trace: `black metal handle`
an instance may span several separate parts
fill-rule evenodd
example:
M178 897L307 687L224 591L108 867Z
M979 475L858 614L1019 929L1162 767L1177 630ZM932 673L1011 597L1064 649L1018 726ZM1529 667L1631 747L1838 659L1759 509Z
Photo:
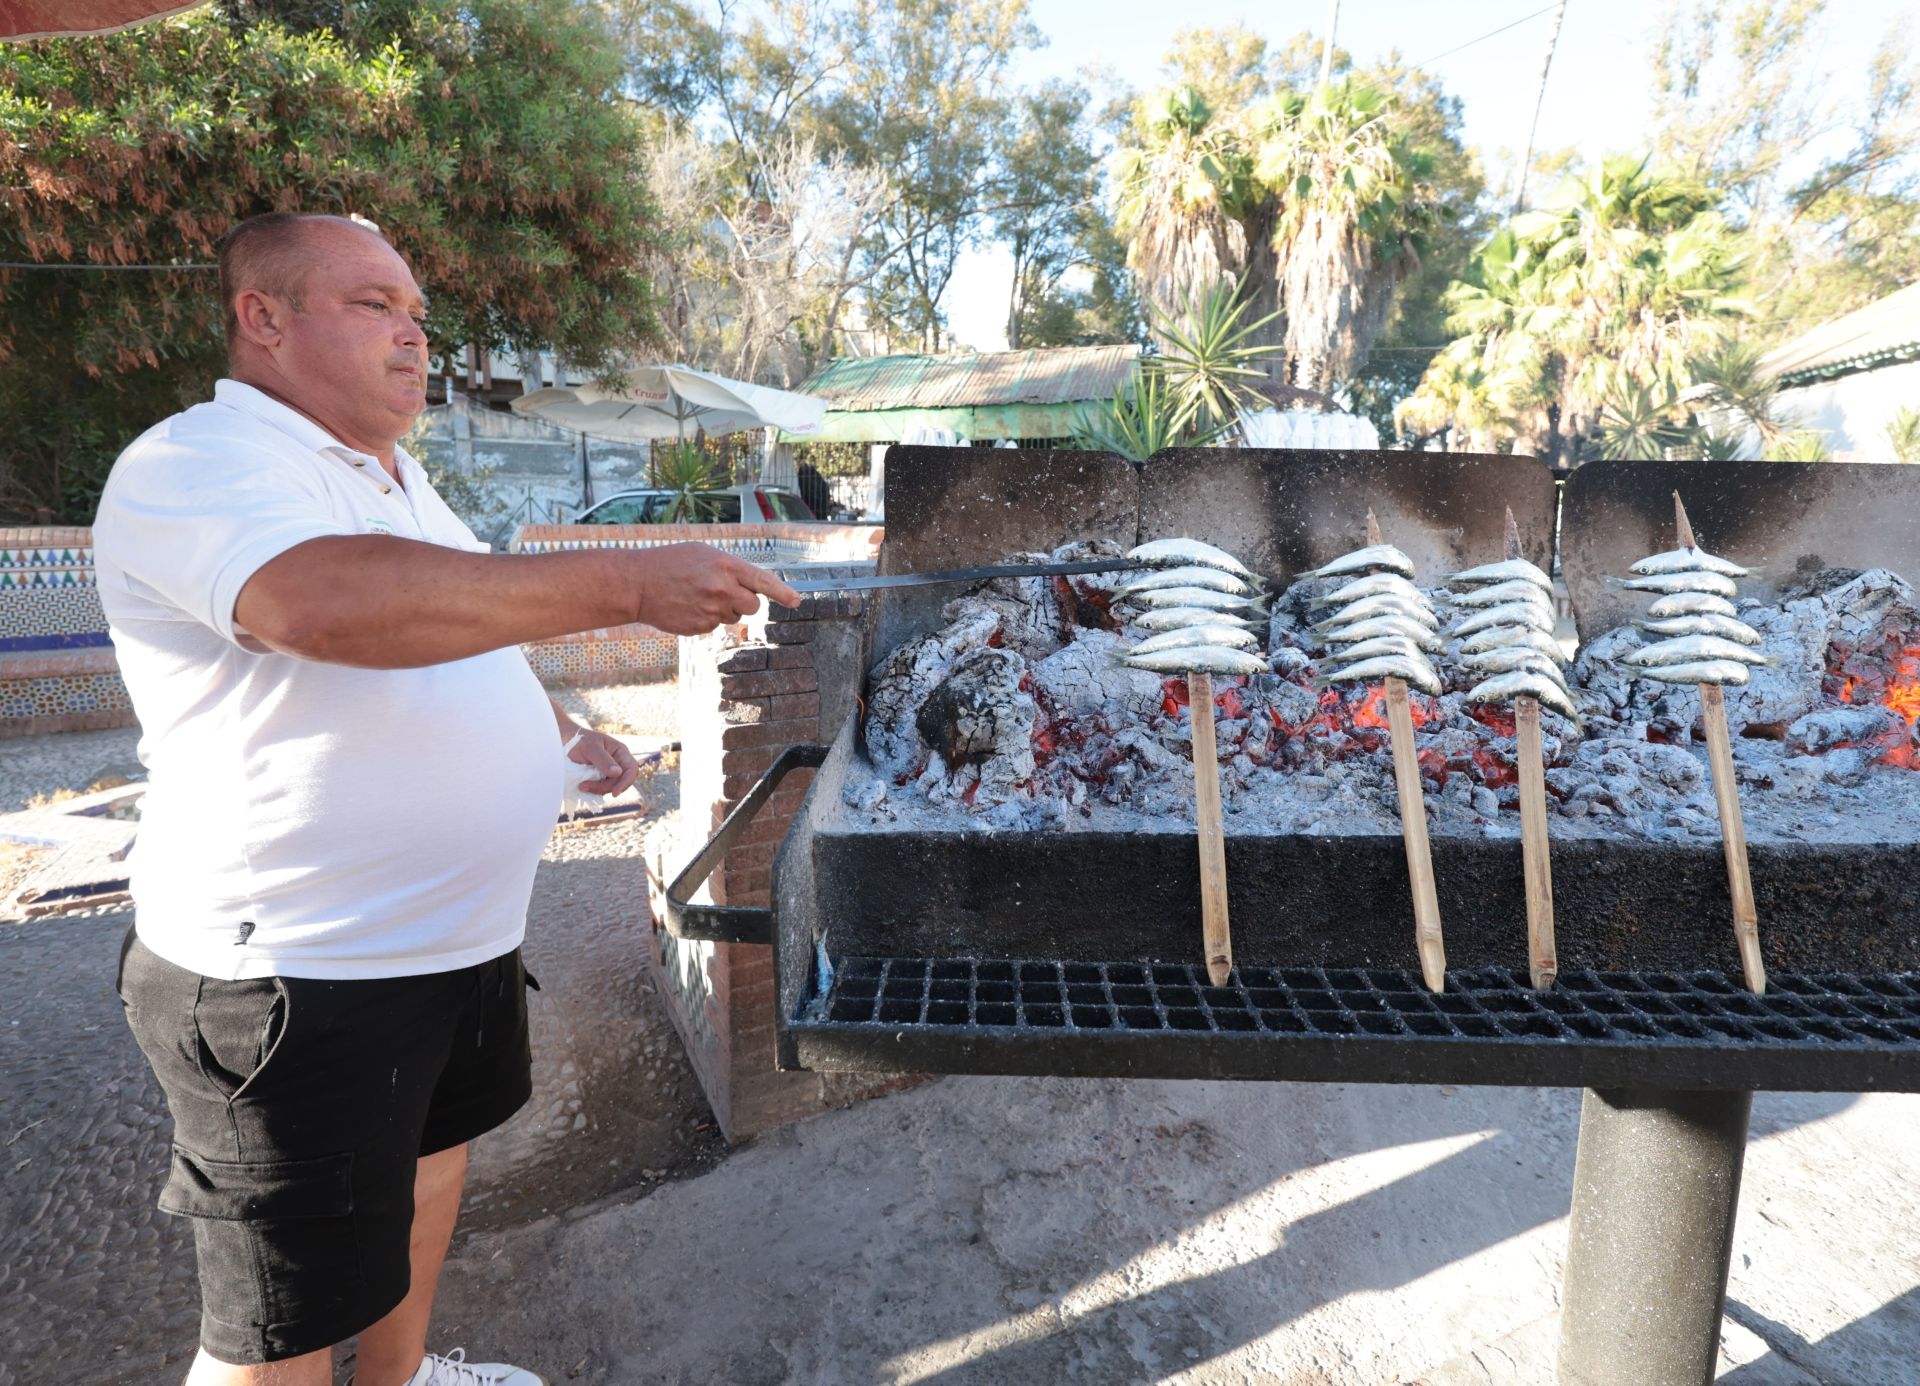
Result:
M772 908L697 904L687 898L701 887L787 775L796 769L820 767L828 755L829 747L817 744L798 744L787 747L723 821L709 841L667 888L665 929L676 938L696 941L771 944L774 936Z

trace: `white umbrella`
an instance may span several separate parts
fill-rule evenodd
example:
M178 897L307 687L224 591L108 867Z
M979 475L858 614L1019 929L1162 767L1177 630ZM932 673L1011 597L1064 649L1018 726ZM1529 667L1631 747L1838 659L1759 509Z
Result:
M514 411L594 436L629 440L684 437L697 428L713 435L773 426L801 438L820 430L828 405L822 398L737 381L681 365L635 367L612 391L587 384L537 389L512 401Z

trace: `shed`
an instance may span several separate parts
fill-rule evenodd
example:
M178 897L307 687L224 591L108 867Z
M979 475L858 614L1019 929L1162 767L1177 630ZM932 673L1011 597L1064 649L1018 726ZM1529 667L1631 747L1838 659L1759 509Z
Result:
M1140 348L1134 344L1056 347L987 353L836 358L797 387L800 392L825 398L830 408L820 431L796 442L896 442L913 429L947 429L977 441L1070 436L1082 405L1113 399L1129 380Z
M1769 353L1761 368L1779 382L1781 414L1799 426L1825 433L1835 460L1878 462L1894 460L1886 429L1902 406L1920 408L1920 283L1905 288L1815 328Z

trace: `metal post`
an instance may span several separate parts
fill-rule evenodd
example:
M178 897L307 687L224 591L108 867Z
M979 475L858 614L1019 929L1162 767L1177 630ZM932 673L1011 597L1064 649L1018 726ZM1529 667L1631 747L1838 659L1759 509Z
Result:
M1559 1386L1709 1386L1714 1377L1752 1094L1745 1092L1685 1092L1636 1088L1585 1092L1582 1110L1563 1299L1559 1370Z

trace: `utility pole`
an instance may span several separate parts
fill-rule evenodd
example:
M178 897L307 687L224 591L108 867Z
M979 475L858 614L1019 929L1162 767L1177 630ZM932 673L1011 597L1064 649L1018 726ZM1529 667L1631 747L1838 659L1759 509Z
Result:
M1526 185L1531 157L1534 147L1548 74L1567 5L1567 0L1559 0L1554 12L1543 58L1536 99L1536 104L1525 150L1518 172L1512 214L1516 215L1523 209Z
M1334 43L1340 5L1340 0L1329 0L1329 9L1324 42L1319 84L1324 87L1330 80Z

